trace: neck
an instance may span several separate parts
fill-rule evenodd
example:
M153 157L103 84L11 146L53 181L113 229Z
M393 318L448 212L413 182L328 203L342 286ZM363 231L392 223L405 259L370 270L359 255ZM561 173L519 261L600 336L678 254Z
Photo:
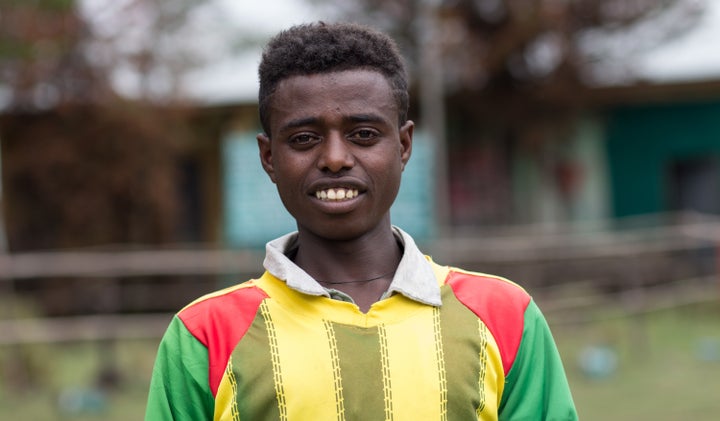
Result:
M330 240L318 237L310 233L300 230L298 240L298 251L294 262L320 283L330 284L336 286L346 283L360 285L364 282L374 283L374 281L384 279L391 279L401 259L402 252L396 240L391 227L388 223L384 228L372 231L358 238L347 240Z

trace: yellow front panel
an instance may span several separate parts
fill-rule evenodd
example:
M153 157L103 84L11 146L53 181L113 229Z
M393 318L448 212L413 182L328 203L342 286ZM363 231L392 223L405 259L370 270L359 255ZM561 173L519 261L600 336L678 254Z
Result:
M479 415L481 420L496 420L499 407L503 392L505 379L501 356L497 344L487 328L480 320L479 323L480 335L487 340L486 349L486 353L480 357L485 366L484 374L481 378L481 382L480 387L484 394L485 407Z
M388 370L392 387L392 410L395 421L416 420L426 419L439 420L444 419L443 408L445 404L442 400L443 393L440 380L444 377L438 368L443 366L439 358L435 335L427 326L434 324L434 308L428 307L427 309L402 322L383 326L387 342L387 356Z
M338 419L335 382L331 351L326 330L321 320L298 317L298 315L290 313L271 302L269 308L279 352L279 366L281 370L279 376L282 380L282 391L288 412L288 421Z
M230 360L226 369L219 386L215 400L215 404L214 421L238 421L241 420L237 411L236 398L237 389L236 387L234 375L232 371L232 364Z

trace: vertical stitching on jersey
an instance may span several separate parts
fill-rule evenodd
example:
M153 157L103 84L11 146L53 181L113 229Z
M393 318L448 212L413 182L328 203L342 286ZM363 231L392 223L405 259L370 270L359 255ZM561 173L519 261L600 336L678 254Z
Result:
M391 380L387 336L387 332L384 324L378 324L378 333L380 345L381 363L382 367L383 387L384 396L385 418L386 421L391 421L393 417L392 397L391 392Z
M337 345L337 341L332 323L328 320L324 320L324 324L329 344L335 393L337 415L339 421L343 421L345 419L344 415L344 399L340 363Z
M273 377L280 418L281 421L286 421L288 417L287 410L284 387L283 386L279 352L275 327L270 314L269 310L265 301L259 306L265 322L270 348L273 373Z
M433 311L433 324L435 348L438 375L440 398L440 420L447 420L447 405L448 393L444 354L442 343L442 336L440 314L440 309L434 306Z
M485 379L487 371L488 356L487 352L488 336L487 338L488 333L487 326L482 321L478 320L479 326L479 335L480 343L479 362L480 366L479 377L479 405L477 411L478 416L484 409L486 404L485 383Z
M237 383L232 365L232 360L229 360L226 369L226 375L228 379L230 386L232 394L231 411L231 416L233 421L240 421L239 411L237 405Z

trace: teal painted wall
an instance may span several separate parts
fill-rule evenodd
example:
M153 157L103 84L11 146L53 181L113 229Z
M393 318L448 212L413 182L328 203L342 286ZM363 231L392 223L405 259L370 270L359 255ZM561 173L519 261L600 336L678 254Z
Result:
M710 157L720 157L720 102L701 103L627 107L614 110L610 113L607 128L607 146L614 217L619 217L631 215L669 211L668 194L668 168L676 160Z

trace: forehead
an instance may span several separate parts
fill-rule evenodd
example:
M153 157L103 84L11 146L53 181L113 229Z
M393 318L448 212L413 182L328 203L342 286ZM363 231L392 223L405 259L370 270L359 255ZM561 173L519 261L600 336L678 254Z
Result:
M292 76L280 82L272 96L269 104L270 118L271 125L281 120L305 117L314 117L318 114L329 113L372 113L381 115L389 119L397 119L398 110L391 85L383 74L376 71L360 69L307 75Z

